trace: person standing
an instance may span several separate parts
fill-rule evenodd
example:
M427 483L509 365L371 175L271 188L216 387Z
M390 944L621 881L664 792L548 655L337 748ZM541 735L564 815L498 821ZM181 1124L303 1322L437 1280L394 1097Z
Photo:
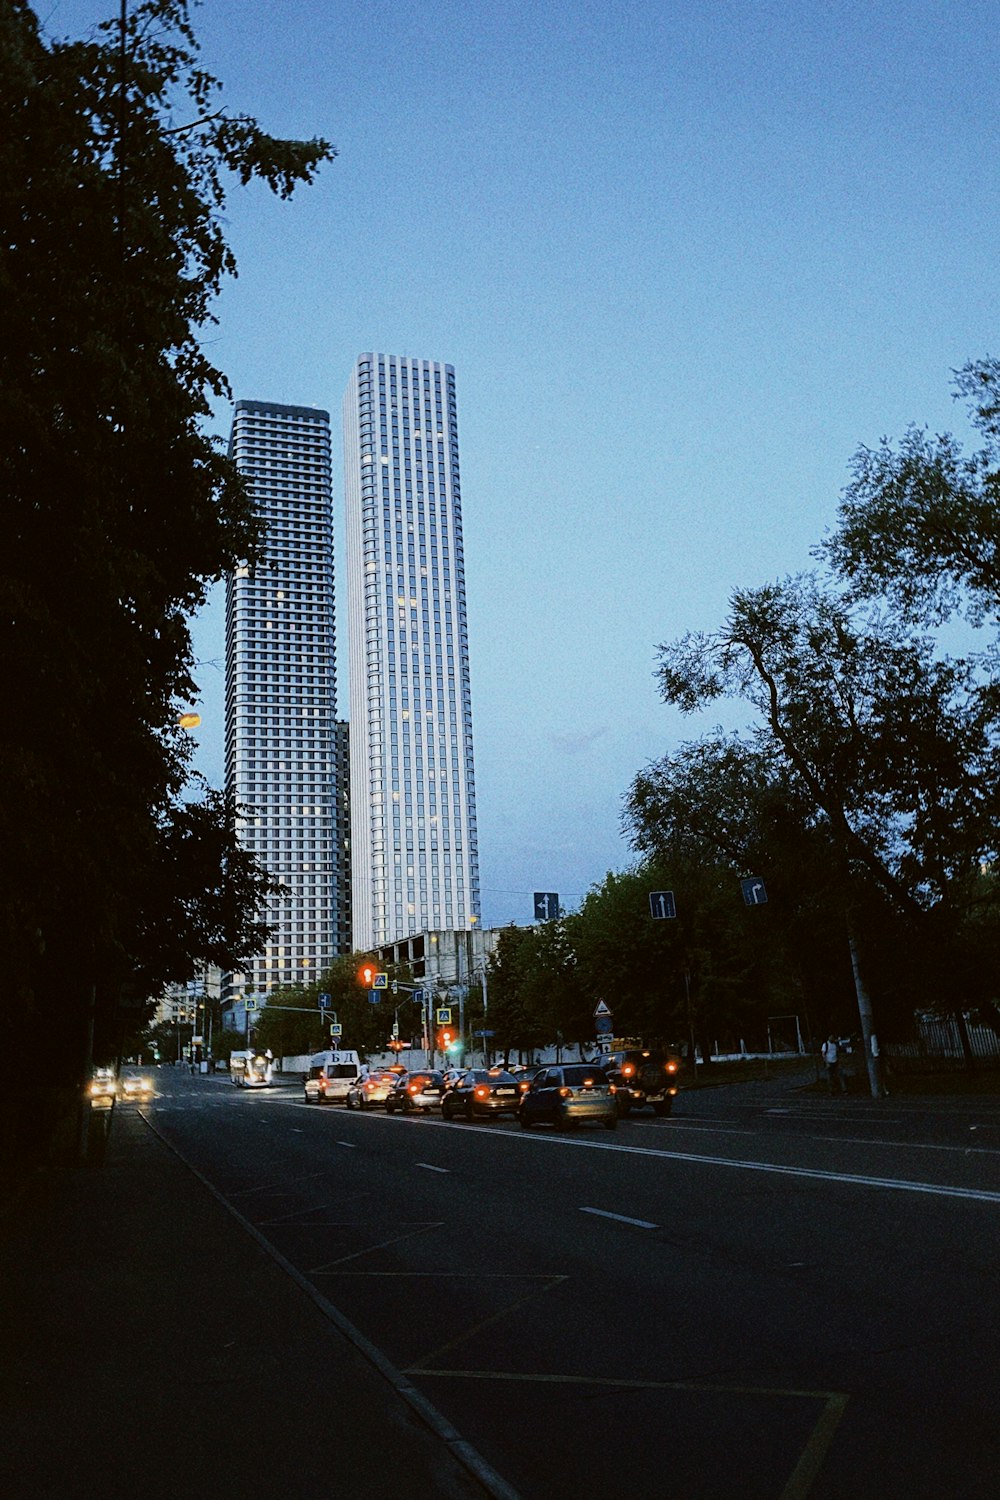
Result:
M821 1053L826 1069L829 1093L834 1094L838 1092L843 1093L847 1091L846 1081L841 1070L839 1044L832 1033L822 1046Z

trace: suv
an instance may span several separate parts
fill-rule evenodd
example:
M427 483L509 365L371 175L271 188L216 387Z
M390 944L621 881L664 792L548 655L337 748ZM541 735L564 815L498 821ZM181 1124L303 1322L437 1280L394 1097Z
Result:
M619 1115L626 1116L631 1109L650 1104L658 1116L671 1115L674 1096L678 1093L681 1059L677 1054L654 1048L636 1048L613 1052L599 1062L615 1090Z

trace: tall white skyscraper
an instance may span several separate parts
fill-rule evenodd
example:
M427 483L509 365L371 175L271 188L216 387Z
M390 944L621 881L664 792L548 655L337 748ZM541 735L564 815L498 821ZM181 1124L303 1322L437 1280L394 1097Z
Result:
M354 948L367 951L431 929L470 929L480 918L480 904L455 384L453 367L429 361L365 353L356 362L344 400L346 526L350 691L352 899Z
M277 930L270 944L243 976L232 976L229 991L264 994L283 984L315 981L344 945L344 831L336 773L338 758L335 693L334 575L329 416L325 410L242 400L235 407L230 452L247 480L266 527L262 562L253 570L240 566L228 580L226 622L226 787L245 808L239 838L288 889L268 913Z

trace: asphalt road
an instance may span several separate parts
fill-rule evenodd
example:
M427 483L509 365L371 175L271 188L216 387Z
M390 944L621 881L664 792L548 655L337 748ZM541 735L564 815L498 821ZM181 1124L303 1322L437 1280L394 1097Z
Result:
M654 1500L966 1500L995 1500L1000 1462L1000 1389L995 1375L1000 1333L1000 1099L914 1101L838 1099L742 1088L681 1095L673 1118L633 1117L612 1134L599 1127L523 1132L512 1122L461 1123L303 1104L299 1087L243 1092L221 1078L193 1078L164 1069L146 1119L228 1204L423 1393L524 1500L612 1493Z

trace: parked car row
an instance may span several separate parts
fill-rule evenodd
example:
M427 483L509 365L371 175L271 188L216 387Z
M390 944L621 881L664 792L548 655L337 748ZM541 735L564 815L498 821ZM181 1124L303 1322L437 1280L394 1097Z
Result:
M347 1067L344 1062L317 1064L303 1082L306 1101L325 1102L342 1099L348 1108L384 1107L387 1113L439 1112L446 1121L486 1119L506 1115L516 1118L524 1130L540 1123L571 1127L588 1120L614 1130L620 1117L648 1102L659 1116L669 1114L678 1084L679 1058L645 1048L611 1054L588 1063L479 1068L422 1069Z

